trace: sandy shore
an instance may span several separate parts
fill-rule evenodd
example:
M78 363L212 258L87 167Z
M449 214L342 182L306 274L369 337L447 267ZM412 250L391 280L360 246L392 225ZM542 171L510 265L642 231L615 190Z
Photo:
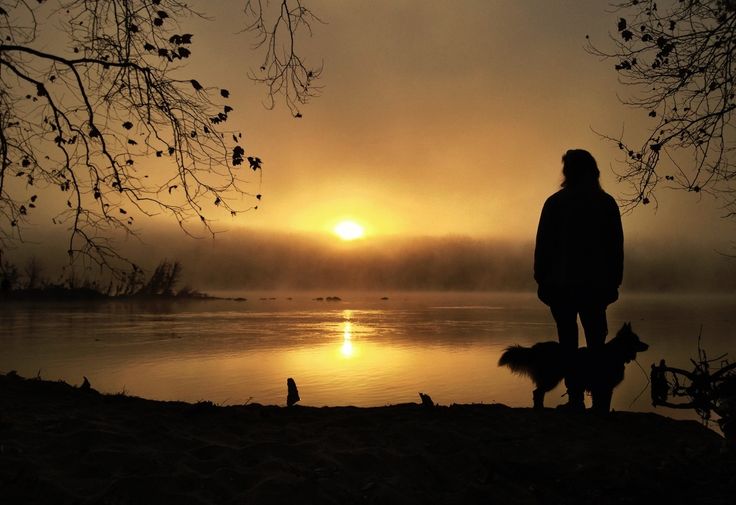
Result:
M736 493L736 451L725 448L722 437L692 421L675 421L658 415L620 412L604 418L551 411L539 412L496 405L457 405L428 409L415 404L370 408L338 407L323 408L262 406L258 405L219 407L206 403L162 402L82 390L63 383L26 379L0 375L0 500L4 505L41 503L58 504L231 504L350 504L357 503L408 504L454 503L543 504L609 503L732 504Z

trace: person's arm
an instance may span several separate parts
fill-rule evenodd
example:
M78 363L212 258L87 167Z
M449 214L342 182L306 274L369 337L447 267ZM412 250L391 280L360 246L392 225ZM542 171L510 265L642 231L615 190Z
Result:
M612 209L611 214L613 219L612 232L612 248L613 256L612 260L613 268L613 278L615 281L617 287L622 284L624 263L624 238L620 211L616 202L612 199Z
M534 279L539 284L548 278L549 258L551 247L550 241L552 235L549 203L549 199L544 205L541 214L536 236L534 259Z

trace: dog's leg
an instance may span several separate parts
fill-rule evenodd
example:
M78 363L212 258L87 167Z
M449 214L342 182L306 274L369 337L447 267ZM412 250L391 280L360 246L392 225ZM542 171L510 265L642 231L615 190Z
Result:
M534 409L540 410L544 408L544 401L545 391L537 387L533 392L533 399Z

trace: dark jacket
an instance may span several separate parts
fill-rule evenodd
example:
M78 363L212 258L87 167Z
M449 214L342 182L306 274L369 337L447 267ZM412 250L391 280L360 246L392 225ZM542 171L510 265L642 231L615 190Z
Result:
M567 304L610 304L618 298L618 288L622 282L623 270L623 233L619 209L614 199L601 189L564 188L548 198L543 207L537 232L534 263L534 276L539 286L539 297L546 305Z

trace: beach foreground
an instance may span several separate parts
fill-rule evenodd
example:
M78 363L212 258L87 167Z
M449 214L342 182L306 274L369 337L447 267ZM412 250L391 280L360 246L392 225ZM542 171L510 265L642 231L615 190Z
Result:
M0 376L0 486L3 504L64 503L138 504L321 503L349 504L512 503L627 503L712 504L731 503L736 493L736 452L717 434L692 421L677 421L654 414L616 412L607 417L512 408L501 405L458 405L430 408L409 404L372 408L336 407L215 406L208 402L194 404L154 401L120 395L105 395L59 382L24 379L12 374Z

